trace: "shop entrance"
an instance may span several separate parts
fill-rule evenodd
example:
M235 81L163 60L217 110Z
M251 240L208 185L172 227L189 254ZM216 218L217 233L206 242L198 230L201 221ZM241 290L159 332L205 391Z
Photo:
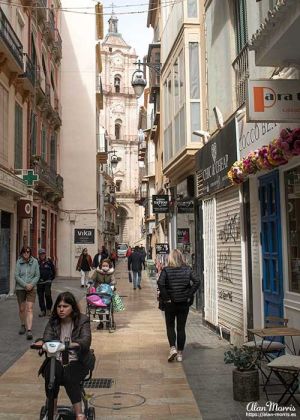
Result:
M260 178L259 177L260 187L260 195L261 225L262 259L263 271L263 282L262 286L264 295L264 316L276 316L283 317L283 285L282 262L282 245L281 228L280 207L279 184L279 174L277 170Z
M0 294L9 294L10 270L10 247L11 225L11 214L4 211L0 211Z

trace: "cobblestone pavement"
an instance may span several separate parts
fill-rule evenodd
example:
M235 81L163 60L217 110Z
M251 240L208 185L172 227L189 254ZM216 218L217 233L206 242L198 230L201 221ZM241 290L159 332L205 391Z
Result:
M143 273L142 291L133 291L128 279L125 261L121 261L117 266L118 291L122 295L126 308L124 312L116 314L117 330L113 335L105 331L97 331L93 322L93 345L96 353L97 361L94 377L112 378L114 382L111 389L93 389L88 391L96 408L97 419L142 420L152 419L175 420L197 419L212 420L246 420L246 403L234 402L232 395L232 366L225 365L223 361L224 350L229 346L227 341L220 339L217 335L202 324L201 314L191 311L187 322L187 340L183 364L166 362L168 348L163 317L163 313L157 310L156 293L156 281ZM42 378L37 379L36 372L40 362L33 351L28 350L29 342L17 334L19 324L16 297L0 300L0 328L2 333L0 339L0 379L0 420L28 420L37 419L44 393ZM84 295L77 279L56 279L53 285L54 296L61 291L70 290L80 299ZM40 336L47 320L34 317L34 337ZM114 405L117 397L121 408L117 410ZM141 397L146 400L142 405L138 406ZM261 394L260 404L264 404L265 400ZM275 419L288 418L276 415ZM27 401L27 397L31 400L34 393L34 401ZM36 315L39 310L36 303ZM62 393L63 401L67 401Z

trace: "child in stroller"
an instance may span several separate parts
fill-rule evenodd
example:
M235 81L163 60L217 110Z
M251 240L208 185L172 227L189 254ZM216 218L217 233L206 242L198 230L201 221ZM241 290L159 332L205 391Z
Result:
M116 283L114 276L114 269L109 259L105 259L100 262L99 267L95 271L92 276L93 285L88 289L87 302L87 310L89 317L91 314L91 310L94 309L93 313L99 317L99 323L96 329L104 329L104 324L110 329L115 329L115 325L113 317L113 310L112 299Z

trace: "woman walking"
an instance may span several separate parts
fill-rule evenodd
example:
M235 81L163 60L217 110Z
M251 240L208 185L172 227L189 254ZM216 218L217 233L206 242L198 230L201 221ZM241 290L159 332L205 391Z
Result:
M81 286L82 288L86 286L87 287L89 271L90 273L92 266L92 259L88 252L87 248L84 248L78 260L76 268L77 271L80 271L81 277Z
M200 283L199 279L195 277L190 267L185 264L182 254L179 250L175 249L169 254L168 263L166 267L162 269L160 276L157 282L160 294L160 299L164 306L167 335L170 347L170 352L167 361L172 362L176 357L178 362L182 362L182 353L184 349L186 338L185 327L190 305L192 304L194 294L199 287ZM176 333L175 330L175 319L176 321Z
M21 251L19 259L17 260L15 274L16 288L15 288L19 309L19 315L21 323L19 334L25 334L27 328L27 339L30 340L33 338L32 331L33 307L36 297L36 287L37 283L40 278L40 274L38 262L31 254L31 249L28 247L23 247Z

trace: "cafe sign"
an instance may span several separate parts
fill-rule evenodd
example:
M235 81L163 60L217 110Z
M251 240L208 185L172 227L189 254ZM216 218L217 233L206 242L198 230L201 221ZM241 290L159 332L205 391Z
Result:
M270 79L266 80L248 80L248 88L247 105L246 109L248 122L299 122L300 118L300 80L290 79Z
M153 195L152 198L152 207L153 213L169 213L169 196L167 195Z
M177 213L193 213L194 211L194 203L193 199L189 199L191 200L183 200L177 201Z
M155 248L157 256L158 255L165 255L169 254L169 244L167 243L157 243L156 245L155 243Z
M236 127L236 119L234 118L224 127L207 143L201 148L197 154L196 161L196 169L200 178L200 187L198 190L198 197L205 196L203 195L214 193L230 185L231 184L227 176L228 170L237 159Z

